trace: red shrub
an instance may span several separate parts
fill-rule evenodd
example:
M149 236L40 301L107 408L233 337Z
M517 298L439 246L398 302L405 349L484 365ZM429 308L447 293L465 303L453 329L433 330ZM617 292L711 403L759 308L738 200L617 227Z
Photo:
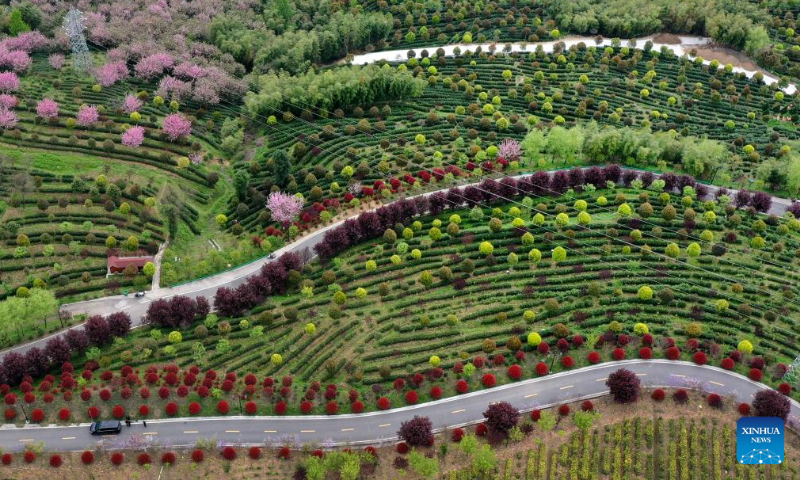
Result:
M600 362L601 358L599 353L595 351L593 351L588 354L587 359L591 364L596 364Z
M248 451L248 455L250 458L255 460L260 458L262 453L260 448L255 446L252 446Z
M281 401L282 402L278 402L275 406L275 413L279 415L283 415L286 413L287 409L287 405L285 402Z
M311 412L313 408L313 404L309 401L303 401L300 406L301 412L305 414L307 414Z
M678 360L680 357L680 350L676 347L673 346L666 349L666 358L670 360Z
M707 356L704 352L700 351L696 351L693 356L693 360L696 364L701 365L705 365L707 362Z
M188 387L184 385L182 385L177 388L176 392L179 398L184 398L188 395L189 391Z
M622 360L626 358L626 354L624 350L621 348L615 348L612 352L612 356L616 361Z
M549 369L546 363L542 362L539 362L536 366L535 368L537 376L544 376L548 374L549 373Z
M170 395L170 390L167 386L163 386L159 388L158 393L159 397L162 399L168 399Z
M563 416L567 416L570 412L570 408L569 405L560 405L558 409L559 415Z
M779 385L777 390L781 393L788 396L791 394L792 386L788 383L784 382L780 384Z
M664 390L659 388L654 390L651 395L651 398L655 401L659 402L663 401L666 395L666 394Z
M328 415L333 415L337 414L339 409L339 403L335 401L331 401L326 404L326 411Z
M62 421L66 421L70 419L71 413L69 409L67 408L61 408L58 413L58 418Z
M29 392L24 394L23 399L25 403L30 404L34 402L35 402L36 398L35 394L31 393L33 392Z
M138 412L141 417L145 417L149 415L150 410L148 405L143 405L139 406Z
M229 403L227 401L223 400L217 403L217 410L220 414L224 414L223 415L228 413L230 409Z
M124 456L123 453L118 452L111 454L111 461L113 465L118 466L122 464L124 460Z
M258 405L253 401L248 401L245 405L245 413L252 415L256 414L258 409Z
M396 445L396 452L400 454L406 454L409 450L408 446L405 442L401 442Z
M6 453L1 456L0 458L0 462L1 460L4 465L10 465L12 462L13 457L10 453Z
M279 450L278 454L278 458L286 460L291 458L291 451L289 447L283 447Z
M12 420L16 417L17 413L15 409L11 408L5 410L5 419L8 420Z
M735 367L735 363L733 359L726 357L721 362L721 367L727 370L731 370Z
M713 393L708 395L707 400L708 405L714 408L722 408L723 403L722 400L721 396L715 393Z
M511 379L515 380L519 380L522 376L522 368L518 365L517 364L510 366L508 369L508 374Z
M44 420L45 415L43 410L41 409L34 409L31 413L31 419L34 423L38 423Z
M152 464L152 461L150 455L146 453L141 453L137 458L137 463L141 466L145 465Z
M493 374L489 373L487 373L483 375L482 379L482 383L485 387L489 388L494 386L496 383L496 378Z
M456 389L458 393L462 394L468 392L469 388L468 384L466 381L462 379L463 380L458 380L456 384Z
M550 351L550 347L548 343L544 341L542 341L542 342L538 344L537 349L538 352L543 355L547 355Z
M165 407L165 412L168 416L172 416L176 415L178 411L178 406L173 402L169 402ZM191 412L191 404L190 406L190 414Z
M81 458L82 463L88 465L93 463L94 461L94 456L93 452L87 450L82 453Z
M364 403L358 400L351 404L351 409L352 413L362 413L364 409Z
M192 452L191 457L193 462L195 463L199 463L203 461L204 459L204 452L201 450L197 449Z
M751 368L748 374L749 378L754 381L761 381L763 377L763 372L759 369L755 368Z
M593 411L594 407L593 403L589 400L586 400L581 403L581 410L584 411Z
M452 441L457 443L461 441L465 433L463 429L459 428L455 428L451 433L451 437Z
M472 364L477 368L482 368L484 365L484 359L481 357L476 357L472 360Z
M647 360L652 359L652 349L649 347L644 347L640 348L639 353L639 358Z
M105 401L109 401L111 397L111 392L107 389L102 389L99 393L101 400Z
M222 454L223 458L230 461L234 460L236 458L237 454L236 450L232 447L228 446L224 448L223 447Z
M201 405L197 402L191 402L188 407L188 410L191 415L196 415L200 413L201 411Z
M54 395L50 393L46 393L43 397L43 401L48 404L53 402L55 399Z
M51 467L57 468L61 466L63 462L62 458L59 454L55 454L50 457L49 463Z
M440 386L433 386L430 391L430 395L434 400L442 398L443 392Z
M541 410L537 409L534 410L530 412L530 417L532 421L537 422L540 420L541 416Z
M406 403L411 404L416 404L418 401L419 397L417 392L413 390L409 390L411 391L406 392L405 397Z
M677 403L682 404L687 402L689 398L688 392L684 389L679 389L673 393L673 400Z
M4 398L6 406L7 405L13 405L17 402L17 398L16 394L12 393L7 393Z
M747 403L740 403L737 408L738 413L743 416L747 416L750 415L751 411L751 406Z
M149 389L145 387L144 387L140 389L139 394L142 399L147 399L149 398L151 394Z
M92 395L91 391L87 389L83 389L81 392L80 396L82 400L87 401L89 401L91 399Z
M117 405L113 407L112 412L112 416L117 419L121 419L123 418L125 414L125 410L122 406L118 405Z
M563 356L561 360L561 365L565 368L572 368L574 365L574 361L573 357L569 356Z
M373 457L377 457L377 451L375 447L370 445L364 448L365 453L367 453L371 455Z
M402 390L405 386L405 382L402 378L398 378L394 381L393 385L395 390Z
M165 452L164 454L163 452L161 459L161 463L164 464L174 465L176 461L177 458L175 453L171 452Z
M497 366L504 365L505 363L505 358L502 354L498 354L494 356L492 362L493 360L494 365Z
M24 461L29 464L34 462L36 458L36 454L32 451L26 451L23 456Z
M386 410L390 408L391 408L391 404L390 400L386 397L380 397L377 402L377 405L380 410Z

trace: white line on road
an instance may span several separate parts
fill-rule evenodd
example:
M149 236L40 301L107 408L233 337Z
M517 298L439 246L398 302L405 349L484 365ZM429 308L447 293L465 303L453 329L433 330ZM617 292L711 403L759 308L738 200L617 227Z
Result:
M525 394L524 398L529 398L539 395L535 393L532 394L526 395Z
M300 433L315 433L315 430L301 430Z
M575 385L570 385L568 386L560 387L560 390L568 389L573 387Z
M686 376L682 374L671 374L671 376L679 377L683 377L682 378Z
M32 442L35 440L33 439L19 439L19 442Z
M196 434L199 432L196 430L188 430L190 431L185 431L182 433L187 434Z
M645 376L648 374L644 373L637 373L636 376Z
M353 428L344 428L340 430L343 432L353 431L355 429Z
M142 435L156 435L159 433L155 432L146 432L142 433Z
M380 423L379 428L382 427L387 427L391 425L392 424L381 424Z
M62 440L72 440L76 438L77 437L72 436L70 437L62 437Z
M225 433L240 433L240 431L238 430L226 430Z
M608 379L606 378L600 378L595 381L597 382L605 381Z
M265 430L264 433L277 433L277 431L275 430Z
M710 381L709 383L720 386L724 386L724 384L714 381Z
M460 410L455 410L451 412L451 414L460 413L465 411L465 409L458 409Z

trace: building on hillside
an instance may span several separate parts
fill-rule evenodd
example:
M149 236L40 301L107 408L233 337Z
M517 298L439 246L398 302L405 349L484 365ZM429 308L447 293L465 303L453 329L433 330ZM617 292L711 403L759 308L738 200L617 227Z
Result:
M132 266L136 267L138 272L141 272L146 263L151 262L155 263L155 260L153 256L137 256L127 257L109 256L107 259L107 276L123 273L128 266Z

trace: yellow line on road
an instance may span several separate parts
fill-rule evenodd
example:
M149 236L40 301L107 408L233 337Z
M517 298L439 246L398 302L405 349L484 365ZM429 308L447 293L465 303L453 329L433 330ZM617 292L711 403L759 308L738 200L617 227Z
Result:
M460 413L465 411L465 409L458 409L460 410L455 410L451 412L451 414Z
M382 424L378 426L380 427L378 428L383 427L387 427L391 425L392 424Z
M71 437L62 437L62 440L71 440L77 438L73 436Z
M709 382L709 383L720 386L724 386L724 384L718 382L712 381Z
M529 398L539 395L535 393L532 394L526 395L525 394L524 398Z
M32 442L35 440L33 439L19 439L19 442Z
M142 433L142 435L156 435L159 433L155 432L146 432Z
M238 430L226 430L225 433L240 433L240 431Z
M277 433L277 431L275 430L265 430L264 433Z
M315 433L315 430L301 430L300 433Z
M604 377L605 378L600 378L595 381L597 382L605 381L608 379Z
M352 431L355 429L351 428L344 428L340 430L343 432Z
M188 430L190 431L185 431L182 433L187 434L196 434L199 432L196 430Z
M560 390L568 389L573 387L575 385L570 385L568 386L560 387Z

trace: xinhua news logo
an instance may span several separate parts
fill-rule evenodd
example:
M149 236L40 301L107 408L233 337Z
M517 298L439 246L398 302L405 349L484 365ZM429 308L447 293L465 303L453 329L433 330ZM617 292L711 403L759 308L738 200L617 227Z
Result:
M737 458L740 464L781 464L784 458L784 421L777 417L743 417L737 421Z

